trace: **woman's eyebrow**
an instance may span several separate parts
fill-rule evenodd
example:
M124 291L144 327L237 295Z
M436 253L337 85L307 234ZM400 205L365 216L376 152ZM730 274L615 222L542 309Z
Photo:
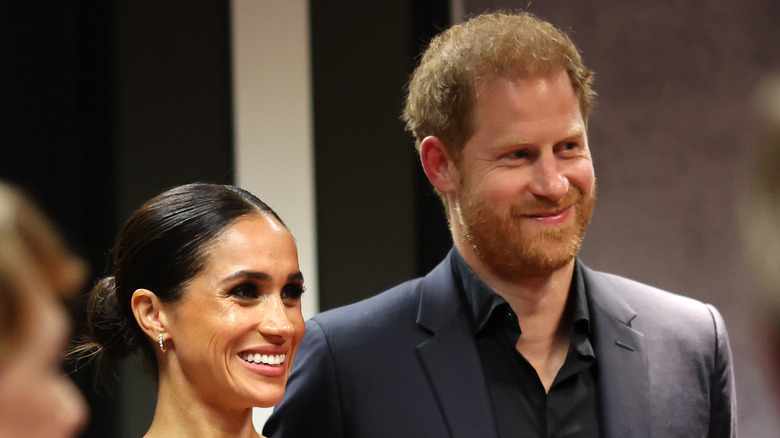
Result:
M237 279L242 279L246 278L261 281L268 281L272 278L269 274L262 272L258 271L246 270L241 270L232 274L220 281L220 283L225 283L233 281ZM304 278L302 273L299 271L288 275L287 281L298 281L303 282Z
M271 276L268 274L263 272L247 270L241 270L232 274L220 281L220 283L225 283L233 281L239 279L247 278L262 281L267 281L271 279Z

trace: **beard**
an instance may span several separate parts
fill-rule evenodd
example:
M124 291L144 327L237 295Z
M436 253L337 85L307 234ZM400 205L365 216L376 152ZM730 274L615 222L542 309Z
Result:
M563 267L571 261L579 251L588 225L593 214L595 202L595 184L590 194L586 196L580 188L572 186L563 199L556 201L539 198L532 202L511 204L508 209L501 211L477 194L467 181L456 208L463 231L463 239L472 249L480 262L502 277L509 278L531 275L546 275ZM568 219L563 225L546 227L534 227L526 216L546 212L560 211L569 207L573 207L574 220Z

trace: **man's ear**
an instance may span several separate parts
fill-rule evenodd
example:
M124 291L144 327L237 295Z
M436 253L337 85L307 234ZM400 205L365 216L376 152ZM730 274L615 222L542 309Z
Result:
M423 169L427 177L436 190L440 193L444 195L451 193L456 189L457 183L457 177L455 164L443 142L438 137L432 136L427 136L422 141L420 145L420 158Z
M166 332L167 319L167 315L162 302L152 291L145 289L136 289L131 298L131 308L137 322L141 328L153 342L157 342L159 335Z

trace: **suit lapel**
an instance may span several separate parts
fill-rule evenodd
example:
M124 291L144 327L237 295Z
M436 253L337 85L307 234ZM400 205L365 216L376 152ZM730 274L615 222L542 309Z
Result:
M588 292L594 345L598 366L599 395L601 402L601 424L603 436L609 438L621 438L625 437L642 438L650 436L650 409L647 352L643 335L631 328L631 322L637 315L620 295L619 286L609 277L583 267L583 275Z
M418 356L441 407L443 417L453 438L497 437L494 416L480 359L471 331L469 319L455 286L451 268L450 255L424 279L418 318L418 323L432 334L431 338L419 345L417 349Z

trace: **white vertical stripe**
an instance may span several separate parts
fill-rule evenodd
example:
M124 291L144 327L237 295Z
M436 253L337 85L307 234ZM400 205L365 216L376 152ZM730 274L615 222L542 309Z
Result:
M464 22L466 17L465 6L465 0L450 0L450 6L449 10L450 14L450 25L458 24Z
M297 239L300 265L305 277L307 291L302 302L304 315L308 319L318 311L316 247L315 186L313 152L308 0L232 0L232 36L234 123L236 184L255 194L267 203L281 216ZM255 426L260 429L270 413L270 409L255 409L254 416Z

